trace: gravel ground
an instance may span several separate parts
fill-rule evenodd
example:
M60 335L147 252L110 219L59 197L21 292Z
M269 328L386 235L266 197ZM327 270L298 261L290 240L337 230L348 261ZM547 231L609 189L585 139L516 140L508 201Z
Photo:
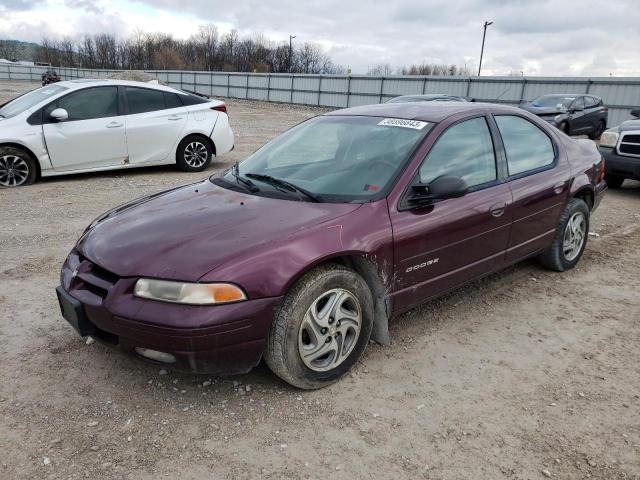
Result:
M169 167L52 178L21 189L0 192L0 478L197 479L309 478L534 479L640 479L640 300L638 276L640 260L640 183L629 181L621 191L610 191L595 215L585 256L577 268L562 274L545 271L529 260L398 317L390 327L393 343L389 348L372 344L352 374L334 386L316 392L298 392L277 379L262 365L248 375L218 378L163 371L96 344L86 345L60 317L54 292L61 263L86 225L101 212L138 196L202 178L204 174L186 174ZM237 149L210 167L211 172L243 157L284 129L322 110L310 108L229 100L230 119L237 135ZM0 82L0 102L35 86L24 83Z

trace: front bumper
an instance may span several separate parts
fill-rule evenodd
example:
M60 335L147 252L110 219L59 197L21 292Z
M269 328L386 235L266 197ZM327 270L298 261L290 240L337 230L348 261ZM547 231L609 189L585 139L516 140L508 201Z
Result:
M175 304L144 299L132 296L136 278L118 278L73 251L65 262L61 275L63 285L57 288L63 316L81 336L90 335L102 343L115 347L149 361L135 352L136 347L168 353L175 357L175 363L168 364L156 362L169 368L205 373L226 374L245 373L258 364L262 356L266 338L276 309L280 302L280 297L257 299L232 304L209 306L196 306ZM79 264L73 271L68 262L74 255L73 265Z
M640 158L620 155L616 152L615 148L605 147L600 146L599 150L605 161L605 172L610 175L613 175L630 179L640 180Z

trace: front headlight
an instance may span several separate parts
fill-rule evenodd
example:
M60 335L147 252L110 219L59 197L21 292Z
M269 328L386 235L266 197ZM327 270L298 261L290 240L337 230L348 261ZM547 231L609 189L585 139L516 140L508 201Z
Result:
M612 131L606 131L601 135L600 142L600 146L609 147L616 147L619 137L619 133Z
M235 302L247 300L245 293L236 285L225 283L189 283L151 279L141 278L136 283L134 289L134 295L138 297L174 303L197 305L208 305Z

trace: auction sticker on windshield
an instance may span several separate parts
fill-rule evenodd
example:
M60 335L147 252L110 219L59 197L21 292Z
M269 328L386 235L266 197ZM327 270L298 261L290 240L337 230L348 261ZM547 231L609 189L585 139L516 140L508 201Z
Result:
M428 123L428 122L413 120L402 119L392 118L386 118L378 123L379 126L392 126L396 127L409 128L418 130L422 130Z

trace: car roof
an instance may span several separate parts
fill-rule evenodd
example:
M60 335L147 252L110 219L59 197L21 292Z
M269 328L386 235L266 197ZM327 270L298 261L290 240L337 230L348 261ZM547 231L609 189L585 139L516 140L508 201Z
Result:
M65 87L71 90L75 90L85 88L99 86L117 85L138 87L155 89L169 92L186 94L172 87L154 83L134 81L109 79L76 79L78 80L73 80L57 82L57 84Z
M523 110L516 107L487 103L448 101L440 101L438 102L392 103L366 105L338 110L324 114L330 116L365 116L391 118L398 118L410 120L417 120L437 123L452 115L465 112L472 113L497 112L506 113L510 112L522 114Z

